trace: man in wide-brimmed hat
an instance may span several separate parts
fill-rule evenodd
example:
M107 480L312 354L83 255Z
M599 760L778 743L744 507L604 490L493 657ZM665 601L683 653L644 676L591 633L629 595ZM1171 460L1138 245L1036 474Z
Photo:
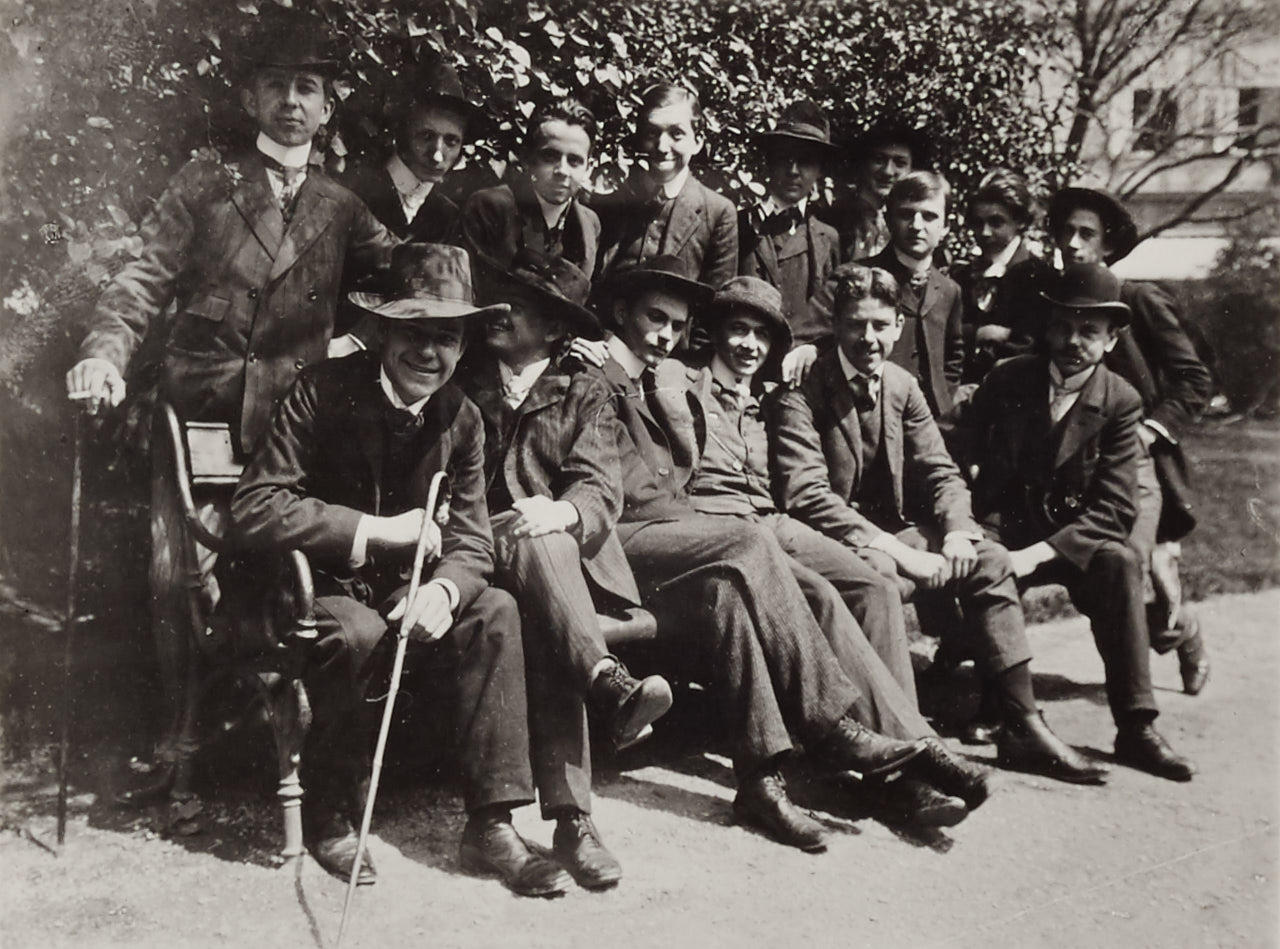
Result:
M1138 513L1136 499L1139 462L1144 453L1139 437L1143 403L1134 388L1104 364L1133 315L1121 298L1121 282L1100 262L1073 262L1042 294L1047 308L1044 355L1019 356L993 368L966 411L961 443L979 471L973 491L975 517L1005 543L1021 585L1058 581L1066 585L1077 608L1090 619L1096 643L1104 661L1108 700L1118 729L1115 749L1117 760L1172 780L1189 781L1194 771L1190 762L1175 753L1152 726L1158 713L1151 688L1141 555L1128 540Z
M608 649L599 627L597 610L618 605L638 607L641 597L614 530L622 505L622 480L615 435L616 419L608 387L596 372L576 370L571 361L556 361L567 337L600 338L599 320L583 305L591 289L587 275L567 259L518 251L508 271L490 274L484 297L509 305L510 309L487 318L483 358L471 362L464 386L485 420L486 493L495 539L499 583L514 593L520 606L527 661L534 772L544 818L556 820L553 853L585 889L603 889L618 883L622 868L602 842L591 816L591 767L585 706L592 705L606 724L610 741L620 749L638 741L672 704L672 690L660 676L635 679Z
M830 336L829 296L825 292L826 279L839 264L839 237L834 228L811 215L816 189L837 153L830 140L829 123L823 110L811 101L801 99L785 107L773 129L759 133L755 139L764 159L766 195L757 205L739 211L739 273L763 279L780 290L783 313L791 328L793 343L774 357L782 361L784 377L789 381L801 379L816 356L816 342Z
M480 308L472 301L470 265L464 250L451 246L407 244L397 248L385 289L353 295L353 302L379 317L379 348L308 367L283 402L262 445L246 468L232 502L232 538L240 555L301 549L313 562L319 635L305 680L315 715L303 761L308 797L304 825L310 850L324 868L344 879L351 871L373 736L365 721L377 707L365 698L375 677L384 672L392 637L386 631L408 616L411 660L452 665L447 688L419 690L420 701L437 692L451 697L467 818L460 849L463 870L499 876L518 895L549 896L563 892L569 881L561 867L529 849L510 822L510 810L534 800L526 718L525 668L517 606L509 594L487 584L493 569L493 545L484 499L483 419L451 377L466 345L466 325L508 311L504 303ZM450 510L414 603L406 603L406 579L423 519L429 481L441 470L451 479ZM366 883L374 876L371 862L359 870Z
M428 66L405 66L390 104L395 146L390 156L382 161L366 162L355 169L343 180L388 228L399 237L420 242L459 243L458 206L437 187L461 159L464 146L471 139L480 111L467 97L455 70L443 62Z

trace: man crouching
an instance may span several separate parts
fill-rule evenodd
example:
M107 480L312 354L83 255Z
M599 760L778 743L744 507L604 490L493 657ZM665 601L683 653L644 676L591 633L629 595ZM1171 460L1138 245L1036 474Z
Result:
M521 635L517 608L510 595L486 583L493 569L492 541L484 498L483 423L479 412L450 380L465 345L465 322L506 307L477 308L472 302L469 262L463 249L421 243L399 246L394 253L388 294L352 294L352 301L381 317L381 349L313 366L303 372L277 412L266 440L245 470L232 502L233 534L240 551L302 551L313 561L319 638L305 679L315 717L303 759L310 798L304 820L310 851L326 870L345 879L352 870L358 842L352 823L360 811L372 744L366 696L377 673L385 670L395 637L386 635L388 623L410 617L410 662L430 656L432 666L448 664L468 820L462 836L461 864L468 871L498 875L518 895L549 896L564 892L570 880L564 870L529 848L510 823L510 809L533 801ZM438 555L412 604L406 602L407 579L433 473L448 471L452 488L450 518L432 547ZM359 881L370 884L376 876L366 854Z

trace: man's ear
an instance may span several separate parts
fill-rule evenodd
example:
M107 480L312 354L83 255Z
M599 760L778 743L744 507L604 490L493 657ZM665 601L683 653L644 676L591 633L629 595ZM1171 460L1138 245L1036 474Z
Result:
M320 126L325 126L333 116L336 106L336 100L334 94L330 86L326 81L325 88L325 102L324 111L320 121Z
M1109 338L1104 347L1104 352L1109 353L1113 351L1118 342L1120 332L1120 328L1113 323L1110 328Z
M246 83L240 87L239 94L240 102L244 111L256 119L257 102L257 98L250 84Z

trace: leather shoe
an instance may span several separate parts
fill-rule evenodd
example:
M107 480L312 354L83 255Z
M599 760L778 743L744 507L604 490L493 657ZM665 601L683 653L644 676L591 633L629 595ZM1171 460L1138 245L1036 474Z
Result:
M814 750L816 757L837 771L854 771L865 777L887 773L898 769L925 750L922 741L904 741L890 738L867 729L849 716L844 716Z
M1000 727L998 723L985 722L978 719L974 719L965 724L960 730L958 736L962 743L969 745L985 745L994 744L998 739Z
M762 829L778 842L812 853L826 850L826 834L821 825L794 804L788 796L783 778L776 771L765 771L745 780L741 785L733 803L733 814L740 823L752 825Z
M1067 782L1081 784L1102 784L1109 772L1106 767L1092 763L1056 736L1050 729L1040 711L1023 714L1011 714L1005 722L998 740L998 762L1009 769L1039 774Z
M1189 633L1177 649L1180 670L1184 692L1189 695L1198 695L1202 690L1209 676L1210 666L1197 618L1191 616L1187 622L1190 629Z
M611 741L619 751L635 744L652 733L651 725L671 708L673 701L672 690L664 678L654 675L639 681L631 676L625 666L615 659L613 665L596 676L588 690L588 696L593 705L608 717Z
M517 895L535 897L555 897L566 893L570 883L569 874L551 860L531 850L510 822L509 814L472 815L464 828L460 848L460 865L466 872L486 876L496 876Z
M1190 781L1195 772L1195 767L1189 760L1177 754L1149 722L1140 725L1123 727L1116 733L1115 754L1118 761L1149 773L1175 781Z
M951 753L936 736L924 739L925 750L908 765L906 774L923 780L948 795L960 798L969 811L975 810L985 802L991 793L990 772L987 768L976 765Z
M590 816L581 812L559 817L553 836L553 853L582 888L593 890L605 889L615 885L620 881L622 874L621 866L614 856L605 848Z
M314 859L326 871L344 882L348 882L354 865L358 846L358 834L347 820L332 813L324 815L310 841L308 847ZM357 885L370 885L376 882L377 876L371 856L366 846L357 878Z
M870 802L886 820L892 823L920 827L949 827L960 823L968 814L968 809L960 798L945 794L925 781L902 776L896 780L885 782L867 782L867 791Z

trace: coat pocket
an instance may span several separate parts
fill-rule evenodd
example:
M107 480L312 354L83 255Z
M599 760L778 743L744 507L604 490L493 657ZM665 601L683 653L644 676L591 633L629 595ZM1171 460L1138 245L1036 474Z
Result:
M231 303L230 298L209 294L203 294L193 298L184 309L184 314L201 318L213 322L220 322L224 320Z

